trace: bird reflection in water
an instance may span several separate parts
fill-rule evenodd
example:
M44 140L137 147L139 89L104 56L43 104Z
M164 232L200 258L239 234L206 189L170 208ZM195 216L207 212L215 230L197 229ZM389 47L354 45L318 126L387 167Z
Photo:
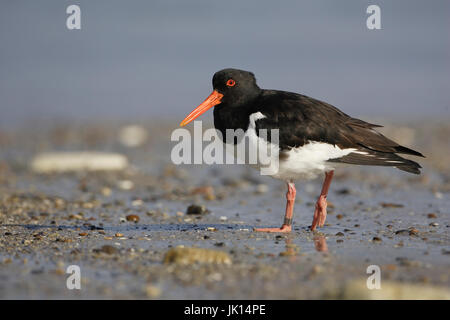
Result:
M314 240L314 243L316 251L321 252L328 252L328 249L325 237L323 236L315 236L313 240Z

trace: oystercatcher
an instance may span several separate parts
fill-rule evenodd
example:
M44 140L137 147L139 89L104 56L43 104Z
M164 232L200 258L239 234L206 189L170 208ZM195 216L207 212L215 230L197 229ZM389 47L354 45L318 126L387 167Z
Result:
M270 232L291 232L293 210L296 193L294 181L298 179L311 179L324 172L325 178L321 192L316 204L311 230L324 226L326 217L327 195L335 168L344 164L384 166L394 167L413 174L419 174L421 166L417 163L397 155L404 154L424 157L421 153L400 145L375 130L381 126L353 118L329 104L301 94L275 90L268 90L259 88L253 73L247 71L229 68L216 72L213 77L213 93L184 119L180 125L184 126L214 106L214 126L222 133L221 137L225 144L226 129L242 129L251 141L262 139L278 150L279 170L271 176L287 182L288 190L286 196L287 202L284 221L280 228L256 228L255 231ZM278 144L271 143L270 135L262 137L259 133L261 129L279 129ZM239 143L235 139L231 143Z

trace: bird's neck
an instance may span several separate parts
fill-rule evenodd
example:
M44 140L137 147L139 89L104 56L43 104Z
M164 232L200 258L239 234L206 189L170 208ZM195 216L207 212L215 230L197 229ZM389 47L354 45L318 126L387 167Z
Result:
M214 112L214 122L215 128L221 132L223 137L226 137L226 129L231 129L236 130L241 129L245 131L248 129L249 123L249 117L251 113L252 105L250 104L248 105L242 105L238 107L233 107L225 105L220 105L215 107Z

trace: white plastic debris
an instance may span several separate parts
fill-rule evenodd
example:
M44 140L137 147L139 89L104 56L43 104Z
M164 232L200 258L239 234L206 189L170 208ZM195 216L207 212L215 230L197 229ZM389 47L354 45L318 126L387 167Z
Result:
M39 173L77 171L116 171L125 169L128 165L128 159L123 155L115 153L95 152L50 152L48 153L42 153L35 156L31 161L30 166L33 171Z

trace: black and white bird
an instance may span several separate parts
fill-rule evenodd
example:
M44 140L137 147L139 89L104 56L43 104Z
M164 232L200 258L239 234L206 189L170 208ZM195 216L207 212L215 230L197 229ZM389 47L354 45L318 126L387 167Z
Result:
M419 174L421 167L418 163L397 155L402 154L424 157L421 153L400 145L375 130L381 125L373 124L351 117L329 104L301 94L275 90L268 90L259 88L253 73L236 69L225 69L215 73L212 82L214 90L208 98L188 115L179 125L184 126L214 106L214 127L222 133L221 137L225 140L227 129L243 129L250 142L257 144L262 138L274 150L278 157L278 169L272 176L287 182L288 190L286 196L287 202L284 222L280 228L256 228L255 231L270 232L291 232L293 210L296 192L294 181L300 179L312 179L324 173L325 178L321 192L316 204L311 230L324 226L326 216L327 194L335 169L344 164L384 166L394 167L413 174ZM278 143L272 143L269 136L259 136L260 129L279 129Z

